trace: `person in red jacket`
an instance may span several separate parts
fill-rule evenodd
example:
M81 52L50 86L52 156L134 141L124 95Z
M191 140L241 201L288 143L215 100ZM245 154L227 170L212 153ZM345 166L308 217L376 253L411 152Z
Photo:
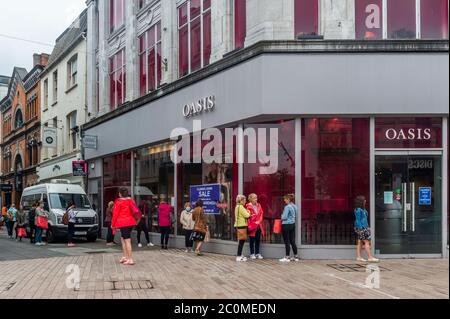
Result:
M263 224L264 214L262 207L258 202L258 198L256 194L250 194L248 198L248 203L245 208L250 212L251 215L248 221L248 233L250 241L250 246L251 254L250 259L254 260L258 259L262 260L263 258L260 252L260 248L261 238L264 234Z
M129 197L128 191L125 187L119 190L119 198L115 201L112 216L112 228L115 230L119 229L121 234L121 238L122 246L124 256L119 262L125 265L134 265L132 254L131 236L133 229L137 224L136 220L133 214L138 209L136 204L133 199Z
M161 235L161 249L166 250L168 249L168 243L170 235L171 229L171 206L163 200L162 200L158 208L158 214L159 224Z

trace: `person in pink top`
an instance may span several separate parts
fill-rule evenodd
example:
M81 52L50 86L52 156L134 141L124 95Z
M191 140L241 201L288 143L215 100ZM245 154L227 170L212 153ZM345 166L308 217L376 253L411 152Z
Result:
M171 206L163 200L162 200L158 208L158 212L159 226L161 234L161 249L166 250L168 249L168 243L170 235L171 229Z
M119 190L119 198L115 201L112 214L112 218L111 227L115 230L119 229L121 234L121 238L122 246L124 256L119 262L125 265L135 265L132 255L131 235L134 228L137 224L136 220L132 213L139 209L133 199L129 197L128 191L125 187Z

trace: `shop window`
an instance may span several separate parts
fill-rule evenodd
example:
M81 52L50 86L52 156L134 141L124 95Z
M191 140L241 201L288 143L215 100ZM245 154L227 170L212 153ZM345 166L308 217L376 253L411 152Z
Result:
M126 152L128 153L124 153L104 158L103 163L103 190L104 192L103 211L105 214L107 206L110 201L115 201L118 197L118 193L121 187L129 188L128 189L131 195L131 152Z
M178 20L179 42L179 71L180 77L184 76L201 68L209 64L211 52L211 0L188 0L183 5L178 8Z
M210 164L204 163L181 163L177 166L178 174L178 210L177 215L179 219L185 203L190 201L190 190L191 186L218 184L220 185L220 193L217 214L213 214L207 215L209 225L212 238L222 240L235 240L234 221L234 202L237 195L238 167L235 155L236 153L236 138L222 142L222 152L219 156L221 160ZM191 158L196 158L200 155L191 149ZM178 224L178 235L184 234L181 225ZM210 141L203 141L203 146L207 145ZM225 135L225 131L221 130L223 138Z
M353 245L356 241L354 230L354 199L358 196L363 195L369 201L370 187L370 152L369 119L333 118L335 119L302 119L302 245Z
M388 0L387 5L387 26L388 38L393 39L416 39L416 0Z
M111 0L109 1L110 7L110 33L112 33L118 29L123 25L124 25L125 20L126 4L126 0Z
M142 211L147 216L146 221L151 232L159 232L158 219L158 205L163 201L173 206L174 204L174 164L171 159L170 154L173 148L173 144L163 144L138 150L135 156L135 177L134 194L136 202Z
M383 4L382 0L355 0L355 16L356 38L357 39L375 40L383 38Z
M14 129L19 129L23 127L24 123L23 119L23 115L21 110L20 108L16 111L15 118L15 124Z
M376 148L388 148L386 149L395 148L442 148L442 118L428 118L412 117L410 118L376 118Z
M421 12L421 39L448 39L448 0L422 0L420 8Z
M125 49L123 49L115 55L110 59L110 103L111 111L121 106L124 102L126 98L126 70Z
M273 123L244 125L246 129L253 129L257 134L259 130L266 133L266 154L278 154L277 167L274 173L266 175L262 174L260 169L267 165L261 164L259 160L255 163L249 163L252 157L251 153L257 154L260 142L258 137L256 145L245 145L246 153L244 168L244 192L247 196L253 193L257 194L259 202L264 210L264 219L263 226L265 234L262 240L266 243L282 243L282 237L273 233L274 221L280 218L284 208L283 196L289 194L295 193L295 121L285 121ZM278 140L274 143L270 143L273 136L269 135L272 128L278 130ZM271 145L274 147L272 150Z
M295 21L295 37L296 39L309 36L313 36L318 35L318 20L319 22L318 13L318 0L295 0L294 8L295 12L294 23Z
M235 44L235 49L239 49L244 47L245 43L246 35L246 0L234 0L234 22Z
M160 85L162 72L161 67L162 63L161 54L161 23L158 22L140 37L139 41L140 71L140 91L142 96L157 89Z

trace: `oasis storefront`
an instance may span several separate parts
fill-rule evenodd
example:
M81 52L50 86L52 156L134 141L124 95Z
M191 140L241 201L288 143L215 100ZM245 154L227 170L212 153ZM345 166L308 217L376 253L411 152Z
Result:
M313 259L354 258L356 238L353 228L354 220L353 205L355 197L363 195L367 198L373 232L375 253L384 258L413 258L418 257L441 258L447 255L448 201L448 68L429 68L437 63L448 66L445 52L412 54L400 43L397 54L357 52L347 55L309 53L290 54L255 52L253 57L243 61L237 56L228 59L221 70L221 62L194 79L188 77L165 91L127 106L128 110L117 115L98 119L85 126L86 134L98 137L98 149L86 151L86 158L91 162L90 184L95 183L103 212L108 202L116 198L119 187L128 187L141 208L147 215L154 243L159 243L156 206L159 201L169 202L178 218L185 202L191 200L191 186L218 185L217 209L208 216L212 240L206 247L207 251L232 255L236 253L234 225L234 208L236 195L256 193L265 212L262 254L271 259L283 256L283 244L281 236L273 232L274 221L280 217L283 207L283 194L295 193L300 211L297 226L297 240L302 258ZM317 75L305 66L312 63L323 76L321 87L328 94L321 94L309 81ZM181 248L184 244L183 233L178 221L172 231L171 245ZM180 150L176 144L183 134L190 134L189 150ZM365 99L360 93L367 87L374 87L384 93ZM379 73L376 78L370 78L363 84L360 80L366 71ZM205 103L195 113L189 112L190 101L195 105ZM398 94L404 86L416 88L407 95ZM213 155L214 160L205 160L201 155ZM336 77L346 77L347 83L337 81ZM122 124L133 123L131 132ZM197 132L203 133L203 138L196 140ZM417 74L425 74L424 78L417 80ZM215 136L208 128L217 128ZM164 122L159 119L160 113L165 115ZM331 66L342 73L331 72ZM207 107L208 99L214 102Z

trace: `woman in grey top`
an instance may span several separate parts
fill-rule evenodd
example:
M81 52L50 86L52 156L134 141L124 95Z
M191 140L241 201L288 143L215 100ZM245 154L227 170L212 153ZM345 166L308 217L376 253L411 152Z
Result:
M43 231L44 229L36 225L35 245L38 246L42 246L46 244L42 242L42 237ZM41 202L40 200L39 205L36 209L36 219L39 219L37 218L42 217L48 219L48 214L44 209L44 204L42 200Z

